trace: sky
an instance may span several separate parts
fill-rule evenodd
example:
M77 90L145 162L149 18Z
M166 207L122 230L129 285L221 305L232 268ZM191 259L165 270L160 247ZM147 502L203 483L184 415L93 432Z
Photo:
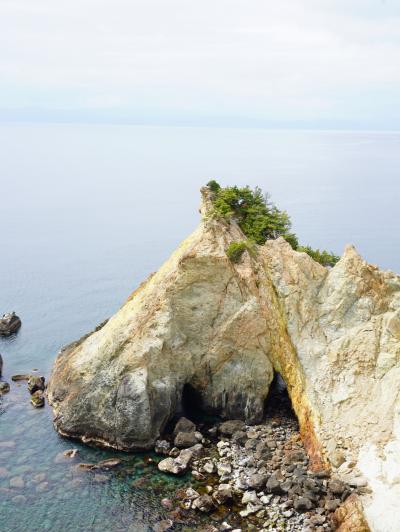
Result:
M400 0L64 0L0 0L0 121L58 121L254 127L365 129L400 129Z

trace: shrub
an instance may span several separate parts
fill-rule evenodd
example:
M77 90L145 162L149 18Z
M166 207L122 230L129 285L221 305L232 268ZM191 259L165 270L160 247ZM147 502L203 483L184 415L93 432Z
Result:
M217 181L211 180L207 185L213 193L214 214L228 220L235 220L248 240L246 245L242 242L234 243L237 247L228 247L227 253L232 262L237 262L246 248L248 250L248 243L252 242L262 245L269 239L274 239L281 237L287 240L293 249L306 252L315 260L325 266L332 266L339 260L337 256L324 250L314 250L308 246L299 248L299 243L297 237L291 230L291 221L288 212L279 210L271 201L267 194L263 194L260 188L251 189L247 186L240 188L236 186L222 188Z
M237 264L240 260L244 251L248 251L250 255L254 255L255 250L254 249L254 245L252 242L244 241L240 241L236 242L232 242L226 250L226 254L231 261Z
M216 193L222 188L216 180L212 180L207 183L207 187L213 192Z
M340 259L340 257L332 253L325 250L320 251L319 249L313 249L309 246L300 246L297 250L301 252L305 252L310 256L317 262L318 262L324 266L328 266L333 267Z

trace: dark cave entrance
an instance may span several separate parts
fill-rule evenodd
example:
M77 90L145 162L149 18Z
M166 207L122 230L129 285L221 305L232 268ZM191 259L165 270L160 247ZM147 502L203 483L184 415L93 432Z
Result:
M274 376L265 403L265 418L284 418L297 421L297 418L292 406L291 400L288 392L286 383L279 372L274 371Z
M201 421L204 417L204 412L202 407L202 403L201 396L197 390L188 383L184 385L182 392L181 414L196 423L196 421Z

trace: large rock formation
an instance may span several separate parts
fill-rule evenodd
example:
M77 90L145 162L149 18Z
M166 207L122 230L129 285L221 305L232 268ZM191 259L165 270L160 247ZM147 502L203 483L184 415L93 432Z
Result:
M187 389L197 399L199 407L228 418L240 418L249 423L260 422L274 368L286 381L306 447L316 467L332 467L339 476L355 485L366 486L362 502L365 516L372 530L388 532L400 529L400 519L395 512L400 494L400 278L390 272L383 272L363 261L354 248L348 247L337 265L329 270L316 263L306 254L296 252L282 239L269 241L252 256L245 252L239 264L232 264L224 253L230 243L244 238L237 224L220 221L212 215L207 188L203 192L202 221L199 227L177 250L163 266L134 292L115 316L94 332L62 350L56 361L48 389L49 399L55 411L55 425L59 433L86 441L128 450L152 447L166 424L182 408L182 397Z

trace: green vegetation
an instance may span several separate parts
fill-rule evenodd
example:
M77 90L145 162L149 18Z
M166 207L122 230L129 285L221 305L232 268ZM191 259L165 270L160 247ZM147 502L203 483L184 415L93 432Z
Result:
M324 266L333 266L339 261L340 257L329 252L325 250L313 249L309 246L299 246L296 251L304 252L311 256L316 262L318 262Z
M255 248L254 244L250 241L241 241L237 242L232 242L226 250L226 254L231 261L235 263L239 262L243 252L247 250L251 255L255 255Z
M227 220L235 220L248 239L247 244L243 241L231 244L226 252L233 263L238 261L245 249L249 249L249 243L263 244L269 239L284 238L289 242L293 249L306 252L315 260L325 266L333 266L339 260L337 256L324 250L313 250L310 246L300 247L296 236L291 230L291 220L286 211L279 210L270 200L268 195L263 193L257 186L254 190L247 186L240 188L236 186L223 188L213 179L207 185L212 192L212 198L215 214Z

